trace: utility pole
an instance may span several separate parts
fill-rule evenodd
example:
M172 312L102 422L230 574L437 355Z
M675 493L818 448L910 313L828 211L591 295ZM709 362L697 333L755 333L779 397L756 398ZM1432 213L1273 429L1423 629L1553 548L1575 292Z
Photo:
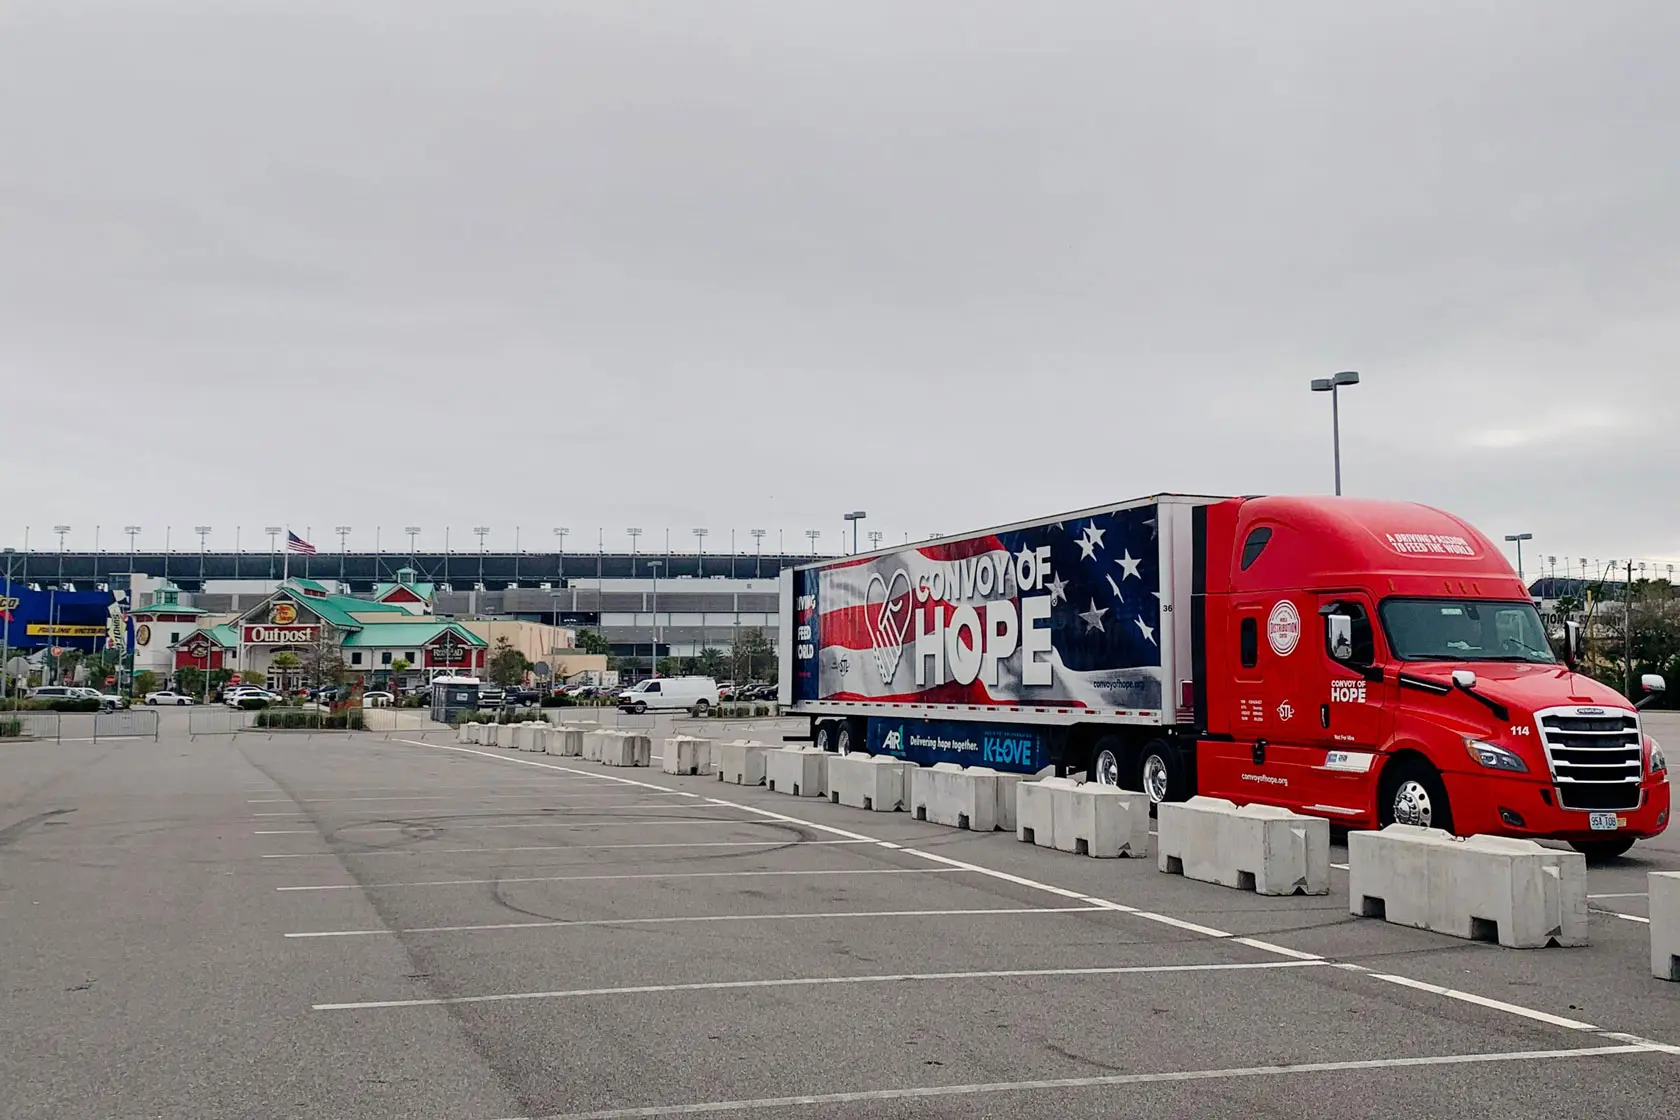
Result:
M652 647L650 657L650 679L658 678L658 649L661 628L657 608L657 587L658 571L662 562L650 560L649 565L652 575L652 611L653 633Z

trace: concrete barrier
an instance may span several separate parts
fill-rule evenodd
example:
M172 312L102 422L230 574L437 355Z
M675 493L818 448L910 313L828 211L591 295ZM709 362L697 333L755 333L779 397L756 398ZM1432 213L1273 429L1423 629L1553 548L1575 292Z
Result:
M548 738L547 753L554 756L565 757L581 757L586 733L581 727L563 726L554 730Z
M600 762L603 756L603 743L606 738L617 733L609 730L589 730L584 732L581 757L586 760Z
M827 776L830 752L795 745L769 749L765 755L765 774L766 784L770 791L805 797L821 797L827 795Z
M914 768L913 764L888 756L851 753L831 756L827 764L827 786L832 803L879 812L892 812L905 809L908 804L907 786L908 772Z
M713 764L720 781L741 785L757 786L765 781L765 755L770 748L765 744L748 740L736 740L728 743L713 743L712 748Z
M1081 783L1072 779L1051 777L1036 781L1024 781L1015 786L1017 809L1017 837L1020 841L1075 854L1103 858L1145 858L1149 851L1149 798L1144 794L1094 783Z
M1030 776L1021 774L997 772L997 830L1015 832L1017 828L1017 790L1023 784L1030 784L1033 780Z
M1648 894L1653 975L1658 979L1680 982L1680 872L1654 872L1648 874Z
M1329 890L1329 830L1327 820L1299 815L1281 808L1262 805L1237 806L1224 799L1197 796L1184 803L1162 803L1158 808L1158 870L1265 895L1327 894Z
M1354 832L1349 835L1350 912L1467 939L1493 941L1510 948L1585 945L1589 936L1585 858L1582 854L1549 849L1529 840L1480 835L1461 840L1443 831L1393 824L1379 832Z
M462 744L477 743L477 732L479 725L472 723L462 723L457 725L457 742Z
M661 768L664 773L679 775L693 775L708 774L712 772L711 739L678 735L664 739Z
M635 732L622 732L602 740L602 761L604 765L618 767L648 767L651 763L651 740L646 734Z
M980 832L996 831L997 823L998 791L997 772L985 767L964 768L953 763L940 763L930 767L915 767L910 771L909 796L912 814L919 820Z
M532 750L531 745L535 738L536 726L531 723L508 724L510 735L510 745L517 750Z

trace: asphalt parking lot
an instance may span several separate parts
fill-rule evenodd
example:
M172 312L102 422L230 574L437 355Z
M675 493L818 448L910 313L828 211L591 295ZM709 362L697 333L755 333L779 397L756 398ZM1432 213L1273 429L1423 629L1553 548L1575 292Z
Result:
M1517 952L1350 917L1343 873L1327 898L1269 899L1157 874L1153 861L1085 860L986 836L693 778L457 744L447 735L186 736L186 713L165 712L160 739L14 744L0 748L1 1116L451 1118L755 1115L814 1117L1456 1117L1669 1115L1680 1076L1680 987L1649 977L1644 873L1680 869L1680 834L1673 833L1590 875L1591 947Z

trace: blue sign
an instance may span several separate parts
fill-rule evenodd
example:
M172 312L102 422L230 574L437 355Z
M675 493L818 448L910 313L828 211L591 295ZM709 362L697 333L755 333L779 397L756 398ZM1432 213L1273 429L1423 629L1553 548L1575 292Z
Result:
M869 721L868 748L872 753L889 755L922 765L949 762L967 766L983 766L1006 772L1035 773L1048 765L1046 736L1043 730L1019 725L898 719L871 717Z
M37 591L14 581L8 590L0 584L0 626L5 626L9 648L26 651L49 647L66 647L92 651L104 648L108 637L112 608L117 599L110 591Z

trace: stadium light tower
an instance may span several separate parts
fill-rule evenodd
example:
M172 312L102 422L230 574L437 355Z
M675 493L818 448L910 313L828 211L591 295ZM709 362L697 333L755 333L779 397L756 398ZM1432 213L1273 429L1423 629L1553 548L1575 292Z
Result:
M843 519L851 524L852 544L852 554L856 555L858 551L858 528L859 522L867 517L867 512L859 510L843 514Z
M1360 383L1360 373L1353 371L1336 372L1332 377L1315 379L1310 383L1313 392L1329 392L1332 397L1335 494L1339 496L1342 492L1339 429L1339 389L1344 386L1352 386Z
M631 578L635 578L636 572L636 559L638 551L639 538L643 531L642 527L630 527L625 530L632 542L631 553L631 568L630 572Z
M692 531L697 540L697 575L703 579L704 573L704 541L709 532L706 528L695 527Z
M1516 544L1517 564L1519 579L1524 581L1526 588L1526 583L1523 570L1522 551L1522 542L1533 539L1533 533L1522 533L1505 535L1504 540Z
M750 533L755 539L755 579L761 577L761 561L762 541L768 530L761 528L750 529Z
M817 542L821 535L821 531L817 529L809 529L804 532L810 541L811 549L811 555L816 555L817 546Z

